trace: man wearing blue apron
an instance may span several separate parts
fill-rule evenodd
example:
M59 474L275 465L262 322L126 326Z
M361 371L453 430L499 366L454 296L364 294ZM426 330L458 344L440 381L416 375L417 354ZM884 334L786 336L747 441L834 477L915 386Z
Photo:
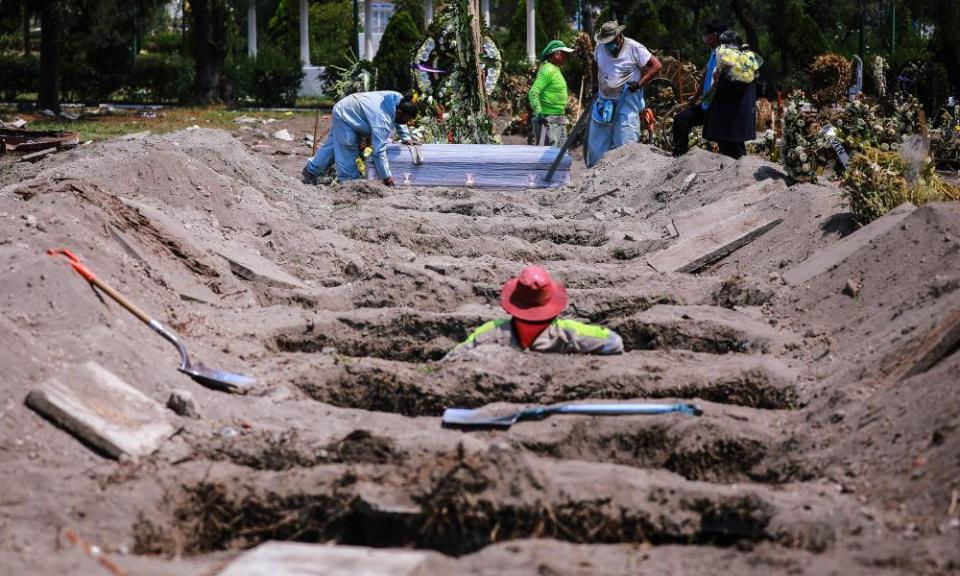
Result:
M639 140L640 130L640 114L644 107L643 87L660 72L662 64L642 44L622 35L623 27L613 21L604 23L595 36L596 45L593 74L596 97L593 107L589 129L587 167L594 166L607 151Z
M341 182L361 178L356 162L359 154L360 141L366 136L371 139L372 159L378 173L387 186L394 185L386 154L386 147L391 135L395 130L401 142L413 141L405 124L416 118L418 109L412 98L405 98L399 93L391 91L380 91L350 94L335 104L332 111L331 128L324 143L302 169L303 181L316 185L332 164L336 167L337 177Z

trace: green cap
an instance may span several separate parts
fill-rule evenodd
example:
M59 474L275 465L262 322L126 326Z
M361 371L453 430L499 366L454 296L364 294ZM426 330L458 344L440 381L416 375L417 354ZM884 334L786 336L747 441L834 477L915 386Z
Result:
M575 51L568 47L561 40L551 40L540 53L540 60L544 61L552 54L557 51L571 53Z

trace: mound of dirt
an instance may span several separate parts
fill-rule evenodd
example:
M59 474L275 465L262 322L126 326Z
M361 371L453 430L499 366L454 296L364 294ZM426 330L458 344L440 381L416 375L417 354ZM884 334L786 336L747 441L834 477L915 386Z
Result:
M98 569L60 533L73 528L131 574L214 574L227 560L268 539L431 550L425 574L606 574L734 571L739 574L943 574L960 569L960 409L960 223L960 205L923 206L830 268L799 285L785 285L781 273L856 233L831 184L790 186L777 166L751 157L735 161L699 150L675 160L641 144L622 147L562 189L529 191L384 186L368 181L310 188L295 179L309 148L279 141L266 148L249 133L191 130L164 136L89 145L0 173L0 348L2 408L0 412L0 573L78 573ZM67 383L91 360L162 405L179 389L192 394L199 418L167 414L178 432L147 457L107 460L23 404L29 391L52 377ZM446 351L487 319L501 317L499 287L526 263L544 264L570 290L567 316L620 329L629 350L619 357L552 356L484 346L455 361L440 361ZM467 432L442 428L438 417L446 407L653 399L694 401L705 414L610 418L571 416L516 424L510 430ZM245 396L205 388L178 371L177 351L45 250L69 247L98 275L181 336L194 360L257 377L257 385Z

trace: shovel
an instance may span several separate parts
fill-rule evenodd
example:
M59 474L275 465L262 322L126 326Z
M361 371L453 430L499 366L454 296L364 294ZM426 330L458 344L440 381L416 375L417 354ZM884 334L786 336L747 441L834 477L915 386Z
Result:
M46 252L51 256L63 255L68 258L73 269L91 284L98 288L176 347L180 355L180 365L179 370L203 385L214 389L229 392L245 392L256 383L255 379L247 376L210 368L201 363L192 364L185 346L176 334L149 316L113 288L102 281L91 271L68 249L55 250L51 249Z
M442 421L443 427L464 428L494 428L507 429L520 420L531 419L542 419L555 414L598 415L648 415L678 413L699 416L703 413L696 405L687 403L665 404L651 404L624 403L620 404L565 404L546 406L536 406L501 415L495 415L483 409L472 409L450 408L444 411Z
M588 130L595 97L590 99L585 109L583 109L577 122L569 134L565 142L544 178L545 182L550 183L565 154L571 147L575 140L579 137L580 133ZM584 154L586 158L587 139L585 137L584 142L585 150Z

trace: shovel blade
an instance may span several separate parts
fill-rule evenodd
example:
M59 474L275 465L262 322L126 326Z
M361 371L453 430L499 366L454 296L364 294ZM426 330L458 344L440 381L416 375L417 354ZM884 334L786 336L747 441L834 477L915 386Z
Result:
M189 365L180 369L180 371L188 375L196 381L205 386L215 390L242 394L250 390L256 383L255 379L246 375L238 374L216 369L210 368L201 364Z
M442 418L442 425L446 427L495 428L508 428L518 420L519 412L512 414L496 417L482 410L475 409L449 408L444 410Z

